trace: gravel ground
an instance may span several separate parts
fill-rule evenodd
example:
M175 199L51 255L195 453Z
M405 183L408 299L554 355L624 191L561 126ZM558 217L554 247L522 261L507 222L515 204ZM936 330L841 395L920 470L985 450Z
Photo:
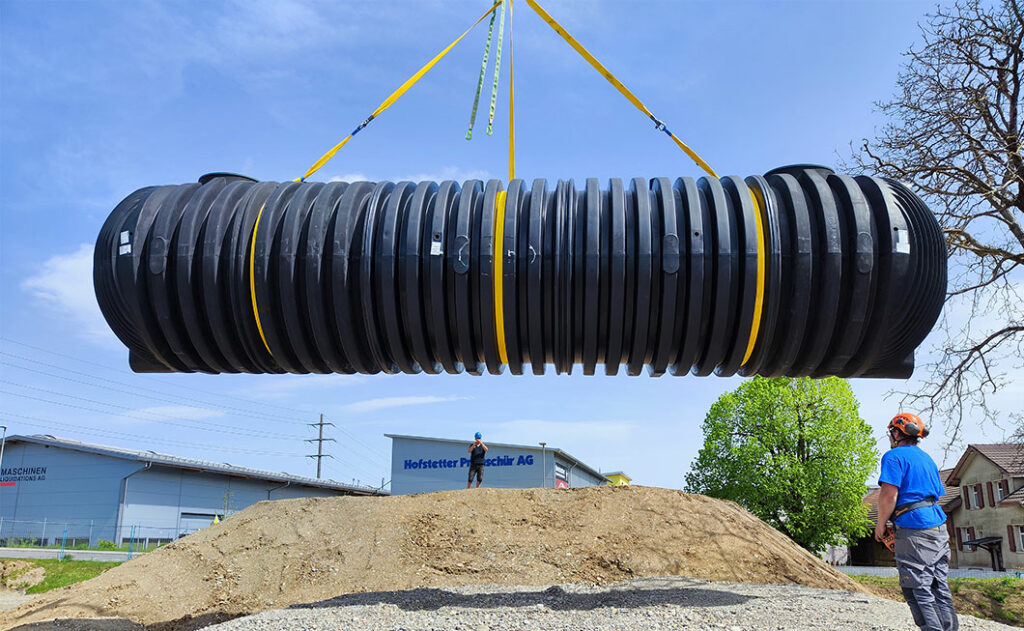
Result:
M439 589L430 588L345 595L326 601L265 612L205 628L209 631L385 631L487 631L564 630L641 631L659 629L728 630L910 631L915 629L907 605L863 594L790 585L759 585L716 582L679 577L639 579L607 587L577 584L547 587L466 587ZM966 630L1013 629L998 623L962 616L959 628Z

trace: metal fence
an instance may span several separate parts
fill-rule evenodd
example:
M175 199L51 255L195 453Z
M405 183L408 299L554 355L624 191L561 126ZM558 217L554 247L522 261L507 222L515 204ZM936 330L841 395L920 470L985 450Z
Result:
M165 526L146 524L122 524L120 528L109 522L62 520L13 520L0 517L0 547L30 547L78 549L89 548L120 548L126 546L132 549L144 550L165 544L202 528L192 527L183 528L181 523Z
M1009 569L1004 572L999 572L985 569L967 568L952 568L947 572L950 578L1019 578L1024 578L1024 569ZM898 573L896 567L878 566L834 566L835 569L848 575L866 575L888 577L897 577Z

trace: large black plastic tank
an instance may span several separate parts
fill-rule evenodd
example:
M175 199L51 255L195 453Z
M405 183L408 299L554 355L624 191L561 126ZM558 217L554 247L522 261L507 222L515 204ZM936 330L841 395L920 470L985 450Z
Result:
M936 220L918 197L897 181L840 175L822 167L794 166L747 178L588 180L579 189L573 181L500 182L259 182L226 173L204 176L199 183L143 188L117 205L100 232L95 253L94 282L99 303L109 325L129 350L130 366L138 372L361 373L522 372L570 372L577 363L590 375L603 363L605 373L658 374L908 377L913 369L913 353L938 318L946 290L946 250Z

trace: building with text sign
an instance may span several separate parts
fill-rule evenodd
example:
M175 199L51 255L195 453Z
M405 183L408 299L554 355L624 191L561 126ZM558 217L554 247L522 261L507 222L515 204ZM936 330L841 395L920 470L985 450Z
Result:
M101 539L120 545L132 539L144 545L168 543L263 500L346 495L374 496L388 494L379 489L327 480L178 457L172 455L87 443L46 435L8 436L0 467L0 545L96 545Z
M487 442L485 437L484 443L488 446L484 469L483 486L493 488L575 487L605 485L608 479L598 471L560 449L537 446ZM470 462L469 448L472 440L463 440L387 434L392 440L392 461L391 494L397 495L466 488Z

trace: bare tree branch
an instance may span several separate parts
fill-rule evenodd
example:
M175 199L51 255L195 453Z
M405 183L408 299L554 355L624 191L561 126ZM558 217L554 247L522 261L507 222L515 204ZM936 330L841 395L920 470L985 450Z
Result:
M1024 177L1022 146L1021 89L1024 84L1024 0L1002 0L986 3L977 0L957 0L948 8L940 7L921 24L922 45L908 51L893 99L876 105L888 120L874 140L865 140L851 161L865 172L910 182L930 206L944 229L950 260L950 289L940 331L946 338L938 343L939 359L921 366L922 382L917 390L903 393L903 404L919 406L924 413L947 418L950 445L959 439L965 418L1017 422L1017 437L1024 440L1024 416L1019 409L993 409L991 396L1012 382L1014 373L1024 374Z

